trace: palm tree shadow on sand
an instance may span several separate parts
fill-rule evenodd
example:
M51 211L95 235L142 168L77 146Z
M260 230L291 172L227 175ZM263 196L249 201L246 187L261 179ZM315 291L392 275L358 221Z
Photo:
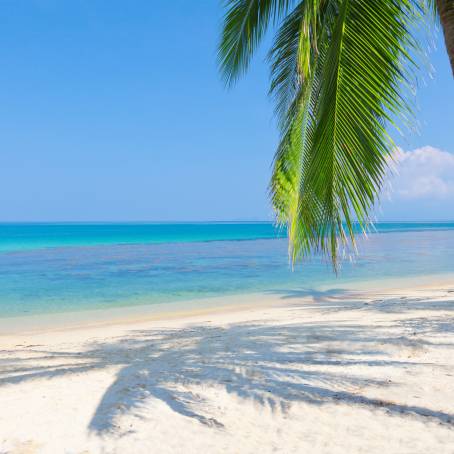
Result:
M91 343L84 352L54 352L34 348L35 357L12 364L0 375L0 386L40 378L48 378L117 366L119 370L112 385L106 390L89 424L89 431L100 434L113 430L121 416L127 414L141 417L143 407L153 403L153 398L163 402L176 413L217 429L223 429L222 420L217 419L209 401L196 389L219 388L240 398L252 400L259 405L284 412L296 401L320 406L335 402L341 402L351 406L377 409L401 416L434 420L439 423L454 426L454 415L419 406L407 406L365 396L364 389L390 386L389 380L376 380L351 372L351 366L362 365L371 368L414 368L430 366L420 362L392 360L389 350L402 345L414 348L438 348L442 344L432 344L429 335L446 329L446 325L435 323L424 326L424 336L416 336L401 322L396 322L394 335L378 326L352 324L345 321L339 324L305 321L292 324L266 324L255 322L218 327L210 327L208 322L180 329L156 329L131 331L128 335L107 343ZM37 360L49 358L53 361L51 366L36 367ZM295 305L288 307L289 311L303 310ZM379 310L372 306L364 306L364 311ZM402 335L403 326L408 334ZM349 311L351 306L345 305L345 310Z

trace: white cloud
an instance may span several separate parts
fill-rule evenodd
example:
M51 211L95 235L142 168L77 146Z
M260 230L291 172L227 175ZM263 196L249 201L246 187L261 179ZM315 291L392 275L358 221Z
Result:
M445 200L454 198L454 154L430 146L426 146L412 151L405 151L398 149L394 157L395 161L392 165L393 169L389 179L389 185L385 191L391 201L406 200Z

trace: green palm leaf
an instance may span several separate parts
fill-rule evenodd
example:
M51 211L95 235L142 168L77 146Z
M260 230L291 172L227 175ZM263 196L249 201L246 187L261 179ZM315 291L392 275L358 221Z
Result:
M411 112L403 86L410 85L415 64L412 57L417 46L412 34L413 25L421 16L421 2L409 0L304 0L297 3L280 24L269 56L271 68L271 83L270 92L274 99L281 132L281 140L275 157L270 192L278 222L288 224L290 256L293 262L314 252L320 252L330 257L334 265L338 264L339 253L355 241L355 224L365 231L370 223L369 216L379 196L393 144L386 130L387 124L397 127L396 118L406 118ZM290 1L229 1L230 8L226 16L223 38L220 48L221 69L228 82L232 82L245 70L255 49L271 20L287 15Z
M250 61L259 43L271 22L278 19L285 14L292 0L227 0L226 5L226 13L224 19L224 26L221 39L219 46L219 61L221 72L227 84L235 82L238 77L247 70Z
M384 126L384 122L393 123L393 117L408 110L408 105L400 94L401 83L406 79L404 60L411 61L406 49L413 44L410 31L412 4L405 5L405 1L362 0L345 0L339 3L339 13L334 21L329 44L320 71L320 91L314 111L314 127L312 148L305 172L304 191L310 188L322 210L311 230L314 234L310 240L311 246L331 256L333 263L337 263L339 245L346 246L348 238L354 243L354 221L358 222L361 229L365 230L369 222L369 214L379 194L385 173L387 158L393 146ZM298 249L299 237L289 239L298 246L294 259L307 253L307 248ZM304 206L299 206L300 213L308 209Z

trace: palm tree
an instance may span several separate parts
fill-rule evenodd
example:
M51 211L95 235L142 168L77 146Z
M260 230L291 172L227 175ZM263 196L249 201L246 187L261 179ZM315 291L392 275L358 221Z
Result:
M388 124L398 128L399 120L407 121L411 116L410 93L413 85L419 47L416 29L426 16L439 13L452 66L454 72L454 0L228 0L219 51L220 70L227 84L231 85L245 72L258 45L272 25L277 29L269 55L271 74L270 94L274 99L280 131L280 142L275 156L270 187L270 194L278 223L287 225L291 263L313 252L321 252L330 258L336 268L342 250L355 242L356 225L364 232L368 228L372 210L379 196L394 145L387 131Z

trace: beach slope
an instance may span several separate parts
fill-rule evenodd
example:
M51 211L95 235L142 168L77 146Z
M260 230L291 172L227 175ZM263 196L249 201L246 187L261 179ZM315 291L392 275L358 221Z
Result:
M75 329L9 334L1 337L0 374L0 453L296 453L454 453L454 285L449 285L368 293L343 290L329 290L309 293L296 291L276 295L276 304L227 312L221 311L177 318L110 324Z

